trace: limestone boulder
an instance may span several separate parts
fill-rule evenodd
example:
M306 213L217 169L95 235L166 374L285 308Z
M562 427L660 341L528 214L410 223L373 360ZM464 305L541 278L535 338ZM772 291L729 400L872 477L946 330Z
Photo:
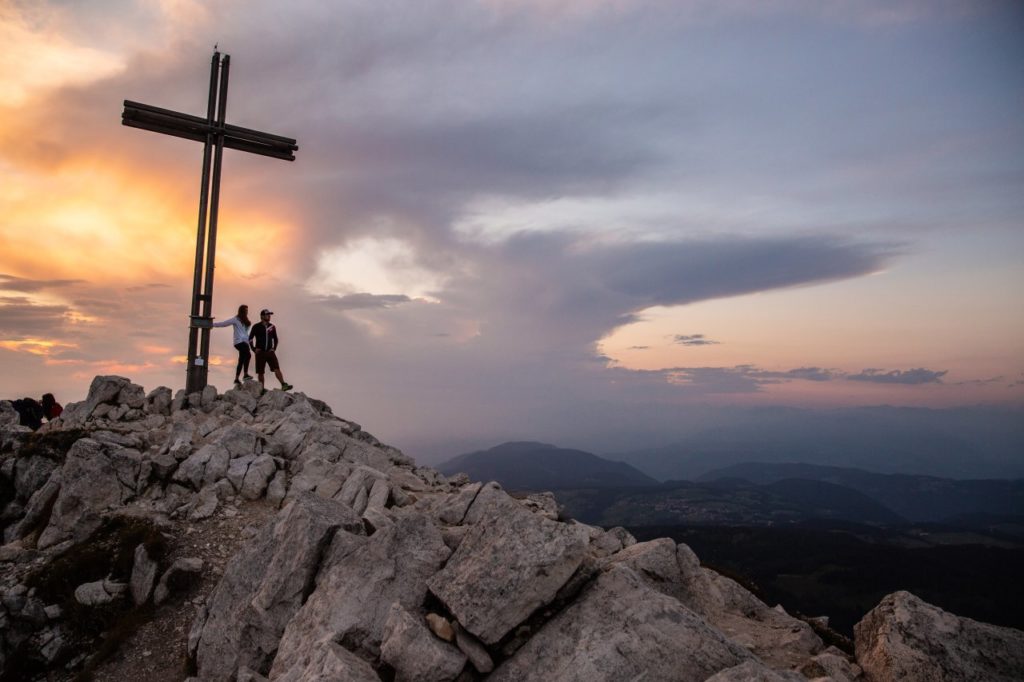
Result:
M145 398L143 409L149 414L162 415L166 416L171 414L172 393L169 387L160 386L150 392Z
M19 520L4 529L4 542L9 542L23 538L47 523L52 509L60 491L63 478L62 469L54 469L45 484L33 493L27 503Z
M746 647L773 669L794 669L824 649L824 644L807 623L765 604L736 582L709 569L702 567L695 553L687 545L680 544L675 548L680 574L680 583L672 582L668 591L734 641ZM636 545L624 551L635 551Z
M105 446L96 440L89 438L82 438L75 442L68 452L62 471L62 483L51 513L49 522L39 539L38 546L44 548L69 539L82 540L99 527L103 511L121 506L135 494L134 481L130 487L122 484L122 478L131 468L132 458L122 452L112 457Z
M274 682L380 682L381 679L369 663L328 638L310 645L310 654L307 659L297 662L289 669L273 676Z
M130 590L134 603L141 606L149 599L155 584L158 568L157 562L150 557L144 545L140 544L136 548L134 554L133 567L129 583Z
M721 671L708 678L705 682L806 682L807 678L803 675L792 671L784 670L775 670L756 660L749 660L740 664Z
M429 587L466 629L487 644L495 644L540 607L550 602L582 563L589 537L581 526L556 522L530 512L513 500L511 504L497 505L468 532L443 570L429 580Z
M316 581L316 588L285 630L271 673L273 679L314 655L315 642L328 640L345 643L346 647L371 659L378 657L391 607L396 603L411 611L418 610L427 595L426 580L438 571L450 554L436 527L423 516L409 515L398 518L393 525L366 538L344 533L336 534Z
M458 676L465 665L467 658L458 648L433 635L422 619L410 613L396 602L392 606L384 627L380 659L394 669L396 682L445 682Z
M196 624L195 661L202 680L232 680L241 665L259 672L265 672L269 667L286 626L312 591L323 552L339 529L346 529L345 535L362 531L362 521L343 505L307 493L297 498L287 507L228 563L223 577L208 601L208 615Z
M183 557L176 560L162 575L153 593L153 600L156 605L162 604L174 591L196 582L204 567L204 561L197 557Z
M113 602L121 598L129 587L125 584L106 579L80 584L74 591L75 600L80 604L86 606L102 606Z
M894 680L926 680L1007 682L1024 679L1024 631L1000 627L957 616L925 602L909 592L899 591L887 596L854 627L856 656L857 661L869 679L875 682L888 682Z
M259 499L265 492L269 482L276 472L276 465L273 459L267 454L258 455L249 466L242 482L239 492L244 499L251 500Z
M651 588L631 568L616 564L604 572L571 604L550 620L487 678L493 682L548 682L554 680L626 680L702 682L718 672L755 658L745 648L733 643L676 600Z

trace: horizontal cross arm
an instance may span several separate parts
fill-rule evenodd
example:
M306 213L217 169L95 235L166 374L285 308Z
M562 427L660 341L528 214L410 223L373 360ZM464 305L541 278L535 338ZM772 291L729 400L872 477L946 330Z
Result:
M294 152L299 148L294 139L231 125L226 125L221 128L199 117L126 100L122 120L124 125L198 141L205 141L208 134L223 135L224 147L294 161Z

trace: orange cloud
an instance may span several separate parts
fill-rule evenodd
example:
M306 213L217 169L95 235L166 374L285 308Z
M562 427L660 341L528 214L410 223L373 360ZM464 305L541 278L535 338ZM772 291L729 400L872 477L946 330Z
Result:
M0 348L16 352L24 352L34 355L47 356L57 350L69 348L77 348L78 346L74 344L44 339L32 338L17 340L0 340Z

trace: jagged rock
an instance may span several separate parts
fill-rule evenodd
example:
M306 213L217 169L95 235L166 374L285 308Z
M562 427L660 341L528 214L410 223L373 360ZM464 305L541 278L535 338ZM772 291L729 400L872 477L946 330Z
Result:
M362 522L344 505L309 494L304 494L295 499L257 538L230 561L220 582L209 600L209 613L199 630L195 658L200 677L204 680L230 680L241 665L263 671L273 657L286 626L302 605L312 588L324 548L338 529L344 529L338 535L362 532Z
M116 582L106 579L80 584L74 591L75 600L80 604L87 606L100 606L108 604L120 598L128 588L127 584Z
M218 392L215 386L211 385L206 385L201 392L199 405L204 411L208 411L212 407L218 396Z
M170 415L171 411L172 395L171 389L167 387L161 386L153 390L145 397L144 405L144 409L148 414L163 415Z
M133 567L129 583L133 600L136 605L142 605L148 600L155 582L158 568L157 562L151 559L144 545L140 544L135 548Z
M266 677L254 671L247 667L243 666L238 671L235 682L269 682Z
M750 660L723 670L708 678L705 682L806 682L807 678L800 674L790 671L773 670L759 661Z
M713 674L754 658L746 649L731 642L676 600L652 589L625 565L614 565L604 573L574 602L549 621L512 656L498 667L488 679L492 682L522 682L577 679L608 680L644 679L702 682Z
M847 656L840 650L833 646L814 656L800 668L800 672L808 679L823 678L828 678L833 682L855 682L862 679L862 669L857 665L851 662Z
M0 428L12 427L20 425L20 417L18 413L14 408L12 403L7 400L0 400Z
M277 507L284 500L287 494L286 481L287 476L284 470L278 470L268 484L266 494L266 501Z
M468 484L461 489L457 495L449 497L445 504L438 511L437 516L444 523L453 525L461 524L470 506L483 486L480 482Z
M31 496L20 519L4 530L4 541L9 542L23 538L48 521L48 515L50 514L61 488L63 477L62 469L56 469L50 475L48 481Z
M231 460L226 475L227 479L232 485L236 491L240 491L246 474L251 463L256 459L256 455L246 455L248 456L239 457Z
M548 492L530 494L521 500L522 504L532 511L539 513L546 518L555 521L560 518L559 506L553 494Z
M358 490L355 498L352 503L352 507L355 512L361 515L366 509L368 501L368 493L365 487L358 488Z
M588 538L582 527L554 522L532 513L513 501L512 505L498 505L467 534L443 570L429 580L429 588L448 608L465 628L487 644L494 644L541 606L548 603L576 570L582 561Z
M486 674L492 671L494 667L493 661L489 653L479 640L466 631L456 623L455 626L455 638L457 647L465 654L473 666L479 673Z
M199 489L202 485L207 463L219 449L227 459L227 451L213 444L208 444L188 456L185 460L180 463L172 479L177 482L190 484L195 489ZM224 474L226 475L226 465Z
M408 612L398 603L393 603L384 626L380 656L382 661L390 665L396 672L396 681L411 682L443 682L454 679L466 664L466 656L458 648L434 636L421 620Z
M869 679L879 682L908 679L957 681L962 680L985 680L989 682L1007 682L1024 678L1024 632L1010 628L1000 627L957 616L927 603L905 590L888 595L854 627L857 661Z
M680 578L664 574L659 588L675 597L700 615L735 642L747 647L768 665L778 669L793 669L824 649L824 645L807 623L769 607L734 581L700 565L699 559L688 546L681 544L674 549ZM673 542L665 539L630 546L620 554L638 558L652 548L658 548L657 564L665 570L672 572L663 556ZM652 556L645 559L644 570L652 570Z
M348 505L360 513L365 509L368 496L367 491L377 480L384 479L385 475L379 471L366 466L357 466L349 475L336 498L343 503ZM362 509L358 508L357 502L362 495Z
M118 404L133 409L139 409L144 407L146 402L146 394L142 386L134 384L130 382L122 387L118 394L117 399Z
M39 599L32 596L28 596L22 609L20 615L21 619L29 622L37 627L45 624L48 620L44 603Z
M462 523L469 525L475 524L495 507L511 508L518 506L517 502L508 496L497 482L492 481L482 486L466 513Z
M172 454L168 453L152 455L148 460L151 472L160 480L165 480L172 475L178 466L178 462Z
M327 639L311 644L308 659L298 662L288 670L273 675L274 682L380 682L380 678L370 664L331 640Z
M398 518L394 525L367 538L341 533L336 534L316 582L316 589L285 629L271 672L271 679L313 655L315 643L326 639L345 642L347 647L373 657L379 656L384 627L391 605L396 602L408 609L418 609L427 595L426 580L437 571L450 555L438 531L426 518L417 515Z
M384 509L368 508L362 515L364 522L367 526L368 534L372 534L392 526L394 522Z
M202 520L210 517L215 513L219 503L217 492L215 488L211 486L201 490L198 495L194 500L194 504L189 514L189 520Z
M390 494L390 486L385 478L374 481L368 494L367 505L367 510L383 511L386 507L387 502Z
M123 466L115 466L117 458L108 455L106 448L97 441L90 438L82 438L75 442L68 452L62 472L62 483L47 526L38 540L39 548L46 548L68 539L82 540L99 527L102 513L108 508L120 506L134 495L134 481L130 487L122 486L119 471Z
M266 489L269 481L274 475L276 471L276 465L273 459L269 455L261 454L249 466L239 492L244 499L253 500L260 498Z
M14 491L17 499L26 501L48 481L54 471L58 469L58 464L49 458L44 456L15 457L10 460L12 471L8 478L13 478Z
M154 604L160 605L169 597L173 589L181 585L193 582L203 570L204 562L199 558L190 557L177 559L162 575L153 593Z

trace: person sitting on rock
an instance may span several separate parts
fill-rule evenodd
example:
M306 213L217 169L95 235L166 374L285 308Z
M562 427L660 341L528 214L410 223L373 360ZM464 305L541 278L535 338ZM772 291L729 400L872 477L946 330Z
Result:
M27 397L12 401L12 405L19 414L19 423L23 426L27 426L33 430L39 429L42 425L42 419L44 415L42 405L32 398Z
M58 403L52 393L47 393L42 396L41 406L44 416L48 422L55 420L60 416L63 410L62 405Z

